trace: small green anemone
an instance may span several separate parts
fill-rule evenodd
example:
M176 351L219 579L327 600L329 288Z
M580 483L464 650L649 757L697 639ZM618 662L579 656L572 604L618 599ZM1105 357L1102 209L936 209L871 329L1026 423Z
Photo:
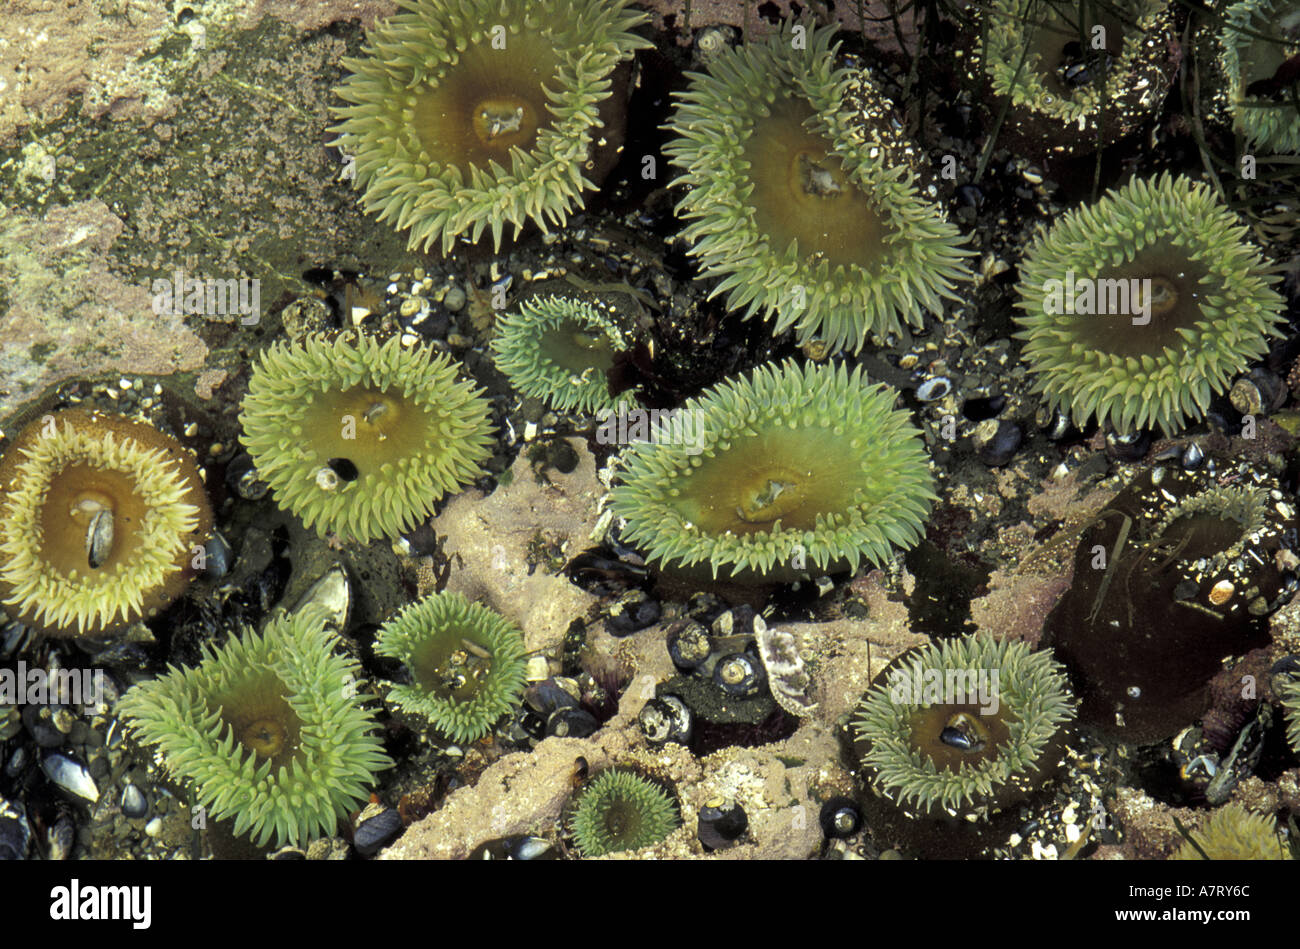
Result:
M647 21L645 13L628 9L626 0L406 0L405 9L369 32L363 57L343 61L352 74L335 91L348 105L332 110L343 120L335 129L343 150L355 157L356 180L366 209L410 232L408 246L425 250L437 245L447 254L461 234L476 242L487 228L497 250L508 222L517 236L527 220L546 230L563 224L582 203L582 192L596 186L584 175L618 108L610 100L614 69L651 43L629 31Z
M1191 836L1204 853L1204 857L1190 842L1186 842L1169 858L1175 860L1288 860L1288 852L1272 818L1253 813L1236 803L1229 803L1213 812L1197 830L1191 832Z
M1164 174L1150 180L1135 179L1092 204L1066 213L1030 247L1020 268L1019 339L1024 340L1023 356L1036 378L1034 387L1052 407L1067 411L1082 428L1092 416L1122 432L1157 426L1171 434L1203 416L1213 396L1225 392L1236 374L1267 352L1270 338L1279 335L1284 300L1272 287L1259 251L1243 241L1244 227L1207 185Z
M253 372L241 410L242 442L280 506L299 516L307 527L364 543L380 536L394 537L428 514L439 499L480 475L492 446L489 404L472 384L457 380L457 365L450 357L421 346L403 347L395 336L382 344L369 336L345 334L332 339L320 334L294 344L278 343L263 352Z
M612 769L600 773L581 793L570 822L570 832L579 851L585 857L596 857L619 851L640 849L661 841L680 825L680 821L675 801L661 787L630 771Z
M436 730L455 742L473 741L488 733L495 722L518 703L524 686L525 648L522 634L503 617L455 592L434 593L408 606L381 628L375 643L375 653L400 661L410 673L412 684L393 687L388 698L407 712L425 716Z
M192 786L196 800L214 820L234 819L233 833L248 834L257 846L300 844L314 836L333 833L338 820L366 798L375 773L391 765L374 733L375 720L355 696L359 666L334 651L340 640L327 628L324 610L308 608L268 623L262 634L249 631L216 650L204 644L204 658L197 667L172 667L165 676L135 686L120 700L117 710L145 745L156 745L169 772Z
M791 362L757 368L749 377L729 380L685 404L651 433L650 441L634 445L622 456L622 483L612 491L614 515L627 521L622 537L668 568L708 564L713 576L726 575L737 579L790 580L817 571L855 570L864 561L879 565L888 561L895 547L908 548L919 539L934 495L924 447L906 412L894 408L895 392L882 385L869 385L859 366L851 372L843 365L802 365Z
M677 137L664 148L682 175L673 183L687 186L679 211L689 223L682 233L706 275L722 278L710 296L727 293L727 308L770 318L777 334L793 327L801 344L820 338L831 351L861 349L869 334L883 335L923 323L922 310L941 314L944 298L956 298L954 284L969 277L960 232L922 197L915 174L896 158L907 150L891 126L885 98L874 90L870 98L880 112L862 129L860 116L845 102L849 83L865 79L835 65L834 29L809 28L799 43L790 23L764 41L722 51L711 63L711 75L694 74L667 128Z
M854 723L864 766L875 791L898 807L926 814L1001 808L1028 797L1054 771L1063 750L1063 730L1075 717L1074 705L1062 667L1045 651L1033 652L1023 643L973 635L922 647L899 661L886 680L869 691L859 705Z
M594 412L615 407L616 400L610 396L607 373L612 366L614 353L627 349L627 343L617 325L596 306L576 299L551 294L524 301L517 312L508 314L497 321L498 335L491 341L496 366L523 395L543 399L555 409Z
M1300 112L1289 94L1276 101L1248 94L1247 89L1257 81L1270 79L1284 62L1300 53L1300 3L1295 0L1243 0L1224 11L1224 26L1220 36L1222 49L1221 61L1228 83L1228 103L1235 120L1235 129L1246 138L1248 146L1259 146L1277 152L1300 152Z

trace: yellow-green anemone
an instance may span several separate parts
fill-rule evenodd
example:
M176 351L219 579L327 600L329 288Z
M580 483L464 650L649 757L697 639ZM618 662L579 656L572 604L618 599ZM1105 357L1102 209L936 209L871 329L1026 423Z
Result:
M352 74L336 90L349 105L336 108L341 147L355 158L356 178L366 209L410 232L409 247L450 251L458 235L477 241L486 229L498 249L507 223L517 235L528 220L544 229L562 225L582 203L582 192L595 187L586 177L594 150L602 144L614 109L607 109L614 69L650 43L629 31L647 21L644 13L628 9L626 0L409 0L404 11L378 25L368 35L363 57L343 61Z
M676 137L665 149L687 190L678 210L689 223L682 233L706 276L721 278L710 296L725 293L728 308L770 318L777 333L794 327L801 343L819 338L832 350L860 350L870 333L882 336L905 325L921 326L923 310L941 313L944 298L955 298L954 285L968 276L961 236L921 194L914 172L894 160L907 151L890 124L887 101L873 90L870 99L879 112L864 128L844 98L854 76L835 65L834 29L811 28L797 43L790 23L763 41L724 51L712 61L709 75L692 74L668 127Z
M366 542L378 536L395 536L428 514L439 499L483 473L482 463L491 455L490 406L473 385L456 379L457 364L448 356L421 346L407 348L395 337L382 344L366 335L343 335L332 339L318 334L295 344L277 343L264 352L254 370L241 413L242 442L279 503L323 536L330 530L343 539Z
M201 474L191 453L173 439L149 425L116 414L72 409L39 417L19 433L0 460L0 606L13 617L51 636L101 635L160 612L176 600L193 578L212 522Z
M375 653L400 661L408 670L412 683L393 687L388 698L404 710L424 716L441 733L456 742L473 741L488 733L494 723L517 703L523 691L525 662L523 634L498 614L453 592L434 593L408 606L381 628L375 644Z
M1222 49L1221 60L1228 84L1227 96L1237 132L1245 136L1247 147L1261 147L1274 152L1300 152L1300 113L1295 105L1296 79L1292 72L1290 85L1281 85L1276 91L1282 94L1275 99L1248 91L1256 83L1272 79L1284 62L1300 54L1300 3L1295 0L1243 0L1224 11L1224 25L1220 34Z
M1020 269L1019 338L1025 341L1022 354L1035 378L1034 387L1051 406L1067 411L1081 427L1093 416L1120 431L1156 426L1171 434L1203 416L1213 395L1225 392L1236 374L1267 352L1270 338L1279 335L1284 299L1273 289L1259 250L1244 242L1242 224L1205 184L1164 174L1150 180L1135 179L1090 205L1067 212L1029 248Z
M851 372L843 365L805 365L790 362L761 367L745 378L728 380L660 420L647 442L631 446L622 459L622 483L613 489L613 513L627 522L622 537L667 567L707 564L714 576L775 580L887 562L895 548L906 548L918 541L934 495L924 446L907 413L894 408L895 393L882 385L869 385L858 367Z
M560 295L547 295L524 301L516 311L497 320L497 335L492 342L494 360L498 368L523 395L543 399L556 409L590 412L613 408L617 401L610 395L608 375L615 354L627 348L627 341L615 322L605 313L590 303Z
M233 819L235 835L247 834L256 845L302 843L314 836L333 833L338 820L365 798L376 772L392 765L374 734L375 722L356 696L357 664L334 652L340 641L327 627L325 612L316 607L271 621L260 635L250 630L218 649L204 644L204 658L197 667L171 667L166 676L134 686L120 701L117 710L144 744L157 746L168 771L191 786L196 800L214 820Z

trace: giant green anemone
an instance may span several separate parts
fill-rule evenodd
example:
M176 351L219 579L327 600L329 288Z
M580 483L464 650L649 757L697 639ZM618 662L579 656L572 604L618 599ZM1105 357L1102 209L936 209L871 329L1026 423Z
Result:
M191 453L174 439L145 423L114 414L71 409L39 417L18 433L0 461L0 606L13 617L51 636L103 635L164 610L182 593L196 574L194 563L212 525L201 473Z
M597 776L579 795L569 826L575 844L582 856L590 858L625 850L634 850L649 846L666 838L680 823L676 804L665 790L629 770L609 769Z
M653 429L649 441L632 445L622 458L622 483L612 490L613 515L627 520L622 537L668 567L707 564L715 577L724 574L740 579L787 580L813 571L855 570L862 561L884 564L895 547L907 548L917 541L934 495L924 447L906 412L894 409L894 392L882 385L868 385L859 366L850 373L844 365L805 365L790 362L761 367L745 378L729 380L685 404Z
M1224 26L1220 36L1222 48L1221 61L1228 83L1227 96L1237 132L1244 136L1248 146L1260 146L1276 152L1300 152L1300 115L1291 94L1284 95L1276 101L1246 92L1255 83L1272 78L1285 61L1300 53L1300 3L1295 0L1243 0L1224 11ZM1284 86L1278 91L1295 93L1294 79L1290 86Z
M886 680L870 690L859 705L854 723L860 752L872 789L900 809L923 815L987 812L1023 800L1043 784L1060 762L1065 728L1075 714L1064 671L1046 651L1033 652L1021 641L998 642L984 636L968 636L922 647L895 664Z
M523 395L543 399L556 409L589 412L613 408L615 400L610 394L607 374L613 364L614 354L628 348L624 335L613 320L594 305L561 295L547 295L524 301L516 311L497 320L497 335L491 343L496 366Z
M489 405L472 383L457 381L454 360L424 347L403 348L396 337L382 344L365 335L344 335L332 339L317 334L295 344L277 343L264 352L252 375L241 413L242 441L280 506L301 517L307 527L365 543L378 536L395 536L428 514L437 500L480 475L492 445Z
M522 634L500 615L453 592L434 593L407 607L382 627L374 645L376 653L403 662L410 674L412 684L393 687L388 698L404 710L426 717L436 730L456 742L474 741L488 732L497 719L514 707L522 694L526 661Z
M407 0L405 10L369 32L363 58L343 60L352 74L335 91L351 105L336 108L341 147L355 158L356 180L366 209L410 232L409 247L427 249L438 244L446 254L462 233L476 242L487 228L497 249L507 222L517 235L527 220L544 229L562 225L582 203L582 191L596 187L586 177L594 151L609 133L611 77L617 66L651 44L628 31L646 21L645 13L627 9L626 0Z
M1009 98L1012 108L1006 128L1014 137L1055 150L1074 151L1118 138L1158 111L1176 71L1176 58L1171 63L1172 17L1168 0L993 0L975 11L980 28L975 60L999 102Z
M1288 859L1287 849L1273 819L1247 810L1239 804L1229 803L1213 812L1191 836L1200 850L1190 842L1186 842L1169 858L1173 860L1278 860Z
M668 126L676 138L664 148L687 190L679 209L689 224L683 231L705 275L722 278L710 295L727 293L727 307L770 318L778 334L794 326L801 343L820 337L831 350L860 349L869 334L882 335L922 323L922 310L941 313L944 297L954 298L953 285L967 276L960 233L922 197L911 169L893 160L902 151L884 110L864 130L844 100L851 73L834 65L833 29L811 29L798 43L790 23L766 40L723 52L711 64L711 75L693 74Z
M355 663L334 651L340 641L327 629L325 612L314 607L269 622L261 635L250 630L218 649L204 644L204 658L197 667L171 667L165 676L134 686L120 701L117 710L145 745L156 745L169 772L193 787L195 799L216 820L234 819L234 834L248 833L255 845L301 843L314 836L333 833L338 820L366 797L375 773L392 765L373 733L375 722L356 697L355 681L360 672Z
M1212 397L1226 391L1234 375L1267 352L1269 338L1278 335L1284 299L1271 288L1260 252L1243 241L1244 228L1206 185L1164 174L1150 180L1135 179L1103 196L1097 203L1069 211L1030 247L1020 269L1019 338L1025 341L1023 356L1035 377L1035 388L1051 406L1067 411L1081 427L1092 416L1122 432L1155 425L1171 434L1204 414Z

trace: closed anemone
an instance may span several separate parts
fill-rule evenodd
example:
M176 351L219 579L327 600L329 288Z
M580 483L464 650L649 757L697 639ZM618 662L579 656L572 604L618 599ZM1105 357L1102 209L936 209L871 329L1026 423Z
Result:
M1227 79L1227 98L1237 132L1245 137L1248 147L1259 147L1272 152L1300 152L1300 117L1293 100L1295 84L1279 86L1274 96L1262 88L1288 59L1300 54L1300 3L1295 0L1245 0L1229 7L1224 13L1224 25L1220 33L1222 66Z
M955 298L954 285L968 276L961 236L920 194L915 175L907 166L909 148L891 127L887 103L874 88L868 93L872 114L864 129L857 126L862 117L844 101L853 75L835 67L834 30L787 25L766 40L721 52L712 62L710 75L692 74L668 127L676 137L665 148L686 190L678 211L689 222L683 233L705 276L720 278L710 296L726 293L727 308L770 319L777 334L793 327L801 344L819 338L830 351L861 349L870 333L880 336L922 323L922 311L941 313L944 298Z
M523 692L525 663L523 635L500 615L453 592L436 593L408 606L381 628L375 644L376 653L402 662L410 677L410 684L395 686L388 699L404 710L425 717L436 730L455 742L473 741L488 733L497 720L516 706Z
M601 773L580 793L569 826L574 843L583 857L596 857L615 852L645 848L662 840L680 825L677 807L671 796L656 784L630 771L611 769Z
M17 435L0 462L0 602L7 614L51 636L103 635L164 610L184 591L196 573L193 564L211 528L211 514L199 469L191 453L173 439L149 425L118 415L72 409L37 418Z
M1019 337L1024 343L1022 354L1035 378L1034 387L1052 407L1068 412L1080 427L1093 418L1122 432L1157 426L1171 435L1204 415L1212 398L1228 390L1232 377L1267 352L1270 338L1279 335L1284 299L1272 288L1259 250L1243 242L1240 222L1206 185L1164 174L1150 180L1135 179L1092 204L1066 213L1030 247L1020 268Z
M396 336L382 344L366 335L333 337L312 336L297 344L277 343L264 352L254 370L241 410L242 442L278 502L323 537L330 530L342 539L365 543L379 536L395 537L431 512L438 499L478 477L492 449L490 407L473 384L457 380L457 363L424 347L403 347Z
M507 223L517 236L528 220L545 230L563 225L595 185L586 177L595 149L603 144L621 107L610 101L612 73L648 42L629 31L648 19L621 0L410 0L403 11L370 31L363 57L343 61L352 74L335 90L349 105L336 108L341 148L356 159L356 181L367 210L409 232L409 246L426 250L437 245L447 254L461 234L476 242L487 229L498 249Z
M547 295L524 301L517 311L506 315L497 321L497 336L491 341L495 364L515 388L525 396L544 399L553 409L589 412L612 409L616 403L609 391L608 371L612 368L615 354L628 348L625 337L611 317L596 306L579 300L557 295Z
M1069 0L994 0L978 9L979 31L975 58L994 95L990 108L994 111L1009 97L1011 108L1002 131L1032 147L1045 146L1051 151L1075 152L1114 141L1157 113L1176 72L1177 59L1171 56L1173 22L1168 0Z
M850 372L845 366L785 364L761 367L745 378L729 380L686 403L649 435L651 441L631 446L622 458L621 484L613 489L613 513L627 522L622 537L668 569L706 565L712 575L742 580L790 580L817 571L855 570L862 563L884 564L896 548L908 548L918 540L934 496L925 450L906 412L894 409L894 391L867 382L859 367Z
M374 733L375 722L356 697L357 665L334 651L339 639L326 627L324 612L316 607L270 621L261 635L250 630L218 649L204 644L204 657L197 667L172 667L165 676L135 686L119 701L118 712L145 745L156 745L169 772L192 787L195 801L215 820L233 819L235 835L247 834L256 846L300 844L315 836L333 833L338 820L365 798L377 772L391 765Z

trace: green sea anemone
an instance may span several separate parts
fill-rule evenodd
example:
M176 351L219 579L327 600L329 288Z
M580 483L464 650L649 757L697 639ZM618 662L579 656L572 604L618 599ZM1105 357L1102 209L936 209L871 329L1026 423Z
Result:
M197 667L171 667L166 676L134 686L120 701L117 710L145 745L156 745L169 772L192 785L195 800L216 820L234 819L234 834L248 834L256 845L301 843L316 835L333 833L338 820L364 798L376 772L392 765L373 734L374 720L355 696L356 663L334 652L339 640L327 628L324 610L310 608L270 621L261 635L250 630L216 650L204 644L205 656Z
M1269 338L1279 334L1284 299L1272 289L1259 252L1241 240L1245 229L1206 185L1164 174L1152 180L1134 180L1102 197L1096 204L1068 212L1031 246L1020 269L1019 338L1025 341L1023 356L1036 377L1035 388L1052 407L1066 410L1081 427L1092 416L1122 432L1155 425L1171 434L1204 414L1212 397L1227 390L1233 376L1267 352Z
M628 9L625 0L407 0L405 10L369 32L363 58L343 60L352 74L335 91L350 105L336 108L340 147L355 158L356 178L366 209L410 232L409 247L426 249L439 244L446 254L462 233L475 242L489 228L497 250L507 221L517 236L527 219L544 229L562 225L582 202L582 190L595 187L585 174L612 118L611 77L617 66L652 44L628 31L647 21L645 13Z
M858 707L854 724L862 760L873 789L900 809L924 815L995 810L1025 799L1042 785L1059 764L1065 728L1075 714L1064 671L1047 652L1033 652L1023 643L972 635L922 647L895 664L885 682L870 689Z
M495 722L518 703L523 690L526 661L523 635L500 615L453 592L433 594L407 607L382 627L375 642L375 653L400 661L410 673L412 684L395 686L389 694L389 700L408 712L425 716L437 731L456 742L471 742L488 733Z
M665 839L680 823L676 803L664 789L631 771L612 769L600 773L579 795L569 826L575 845L583 857L591 858L614 852L641 849Z
M1245 137L1248 146L1259 146L1277 152L1300 152L1300 114L1291 95L1284 95L1277 101L1246 91L1256 84L1273 79L1284 62L1300 53L1300 3L1295 0L1243 0L1224 11L1225 24L1220 36L1222 48L1221 63L1228 82L1227 96L1237 132ZM1295 91L1294 74L1290 85L1282 84L1277 92Z
M905 158L906 147L890 127L887 101L873 91L880 114L864 128L844 99L853 75L834 66L833 29L812 29L798 41L789 23L766 40L724 51L712 62L710 75L694 74L667 128L677 137L664 148L687 190L678 210L689 223L683 232L705 275L722 278L710 296L727 293L727 307L772 319L777 334L794 326L801 344L820 337L831 351L861 348L869 334L885 335L906 325L922 326L922 310L941 313L944 297L955 298L953 284L968 277L961 235L922 196Z
M211 529L211 513L199 470L191 453L175 440L147 424L118 415L72 409L39 417L18 434L0 461L0 602L8 614L50 636L99 636L163 611L183 592L196 573L194 562Z
M799 365L790 360L778 366L762 366L746 378L727 381L686 404L651 433L650 441L632 446L622 457L622 483L612 491L614 516L625 519L624 541L638 546L666 567L707 564L714 575L782 580L808 575L809 571L855 570L862 561L885 564L895 547L909 547L918 540L934 496L924 447L906 412L893 408L895 393L882 385L868 385L859 366L850 373L844 365Z
M498 334L491 343L496 366L523 395L543 399L555 409L594 412L615 407L615 399L610 395L607 373L612 366L614 354L627 348L627 342L615 322L594 305L564 296L550 295L524 301L517 312L508 314L496 321Z
M1169 858L1175 860L1280 860L1289 858L1288 852L1272 818L1253 813L1236 803L1229 803L1213 812L1200 828L1190 834L1204 855L1190 842L1186 842Z
M1176 71L1170 4L1165 0L1107 0L994 0L976 12L980 25L975 58L994 95L992 110L1009 97L1012 109L1004 127L1014 137L1064 153L1086 149L1115 140L1158 112Z
M1300 756L1300 681L1289 680L1276 687L1277 696L1284 711L1287 727L1287 739L1292 749Z
M378 536L394 537L427 515L440 498L481 475L492 446L489 404L472 384L456 380L456 363L448 356L423 347L403 348L395 337L382 344L367 336L346 334L334 339L313 335L296 344L277 343L264 352L253 373L241 411L242 442L280 506L299 516L307 527L364 543Z

